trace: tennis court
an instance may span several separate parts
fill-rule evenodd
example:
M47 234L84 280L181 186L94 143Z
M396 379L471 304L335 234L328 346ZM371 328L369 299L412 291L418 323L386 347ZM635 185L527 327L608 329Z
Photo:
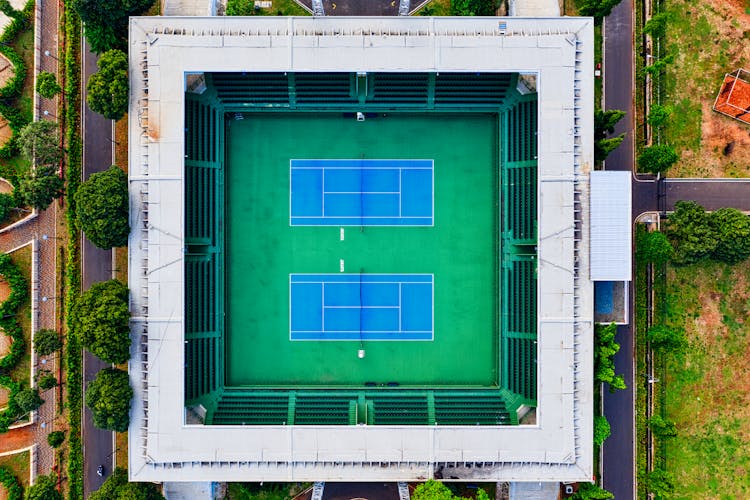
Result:
M433 275L406 275L340 274L306 275L291 274L290 279L290 340L347 340L351 341L378 340L433 340Z
M433 161L417 159L398 160L388 159L291 159L290 164L290 224L294 226L300 225L363 226L433 226Z

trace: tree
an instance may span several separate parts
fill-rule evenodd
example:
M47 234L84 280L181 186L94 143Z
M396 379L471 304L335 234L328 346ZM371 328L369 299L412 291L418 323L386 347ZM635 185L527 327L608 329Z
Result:
M623 376L615 374L613 357L620 350L620 345L614 341L617 329L616 325L613 323L608 325L597 325L595 328L595 345L594 362L595 380L598 382L604 382L608 383L612 392L617 389L622 389L626 388Z
M48 372L43 374L39 377L37 384L41 390L49 390L57 385L57 379L51 373Z
M13 396L13 400L18 409L20 415L22 415L35 410L45 402L40 396L36 389L26 388L20 390Z
M674 328L663 325L655 325L648 329L647 338L651 342L651 347L657 350L668 352L680 351L686 347L687 343L684 329L680 328Z
M128 78L128 63L127 54L119 50L109 50L100 56L98 63L99 71L91 76L87 85L87 103L91 109L109 119L118 120L127 112L129 95Z
M656 414L649 418L647 423L649 427L656 436L662 438L677 437L677 431L675 423L672 421L667 419L663 419L660 415Z
M498 6L496 0L451 0L451 15L458 16L495 16Z
M128 220L129 216L129 204L127 175L114 164L108 170L91 175L89 179L80 185L75 195L78 221L87 238L97 247L105 249L127 245L128 236L130 231Z
M738 210L733 208L723 208L714 212L710 216L709 221L714 229L717 240L717 244L713 252L713 257L717 260L731 264L738 263L750 257L750 218Z
M61 146L60 133L57 122L42 120L40 121L33 121L24 126L19 133L18 143L22 153L30 162L35 162L36 165L54 166L58 166L63 156L63 151Z
M666 234L673 246L674 252L672 260L679 265L684 265L696 262L710 255L715 249L718 243L716 232L713 225L709 223L709 215L705 211L703 207L692 201L677 201L675 205L675 211L667 218Z
M55 75L49 72L43 71L37 75L36 91L43 97L50 99L62 91L61 87L57 82Z
M662 144L649 146L643 149L642 153L638 157L637 162L641 171L648 172L655 174L664 172L680 159L672 146Z
M613 8L620 3L621 0L584 0L579 10L581 16L590 16L594 17L597 24L601 23L602 19L610 14Z
M65 437L65 431L53 431L47 435L47 441L50 446L54 448L58 448L64 441Z
M668 15L665 11L660 13L652 16L645 24L643 28L643 32L648 34L654 38L660 38L666 36L666 30L668 19Z
M97 491L92 493L88 500L163 500L164 498L159 492L158 488L153 483L132 483L128 482L127 471L119 466L107 479Z
M52 329L41 329L36 332L34 336L34 349L37 354L41 356L46 356L62 348L63 343L57 331Z
M64 190L64 181L60 176L57 166L45 165L41 165L29 170L19 181L17 189L17 201L25 205L31 206L38 210L45 210L52 202L52 201L62 195Z
M119 432L125 432L129 424L129 413L131 400L133 393L127 372L113 368L107 368L98 372L95 378L89 385L86 391L86 405L91 409L94 423L98 428L112 430Z
M606 439L610 436L611 432L611 428L609 423L605 416L601 415L594 416L594 442L595 446L601 446Z
M129 328L128 288L116 279L110 281L95 283L81 296L76 305L76 316L78 332L82 332L82 340L85 347L96 356L106 362L118 364L126 362L129 358L130 343Z
M114 48L124 48L126 44L128 21L128 17L141 14L153 4L153 0L73 0L72 5L85 24L85 33L93 51L97 53L101 53Z
M608 135L614 133L614 127L622 118L626 112L619 110L606 110L596 109L594 119L594 137L595 141L594 146L594 156L596 162L601 162L605 160L611 151L617 148L623 140L625 135L624 133L614 137L608 137Z
M672 107L667 105L653 104L650 109L647 119L647 122L653 127L657 128L661 127L665 125L669 117L672 113Z
M15 200L12 194L5 193L0 193L0 222L4 221L9 215L11 211L15 206Z
M26 492L25 500L62 500L62 496L60 492L56 490L56 478L51 475L41 475L36 478L35 484L27 489Z
M657 231L643 232L637 242L636 255L646 261L657 264L661 264L665 263L672 257L674 250L668 239L664 233Z
M418 485L411 496L412 500L453 500L454 496L448 487L442 482L434 480L429 480Z
M674 490L674 479L672 474L660 468L656 468L646 475L646 484L648 491L654 494L656 499L668 497Z
M610 492L592 483L579 483L578 491L571 497L571 500L605 500L614 498L614 495Z

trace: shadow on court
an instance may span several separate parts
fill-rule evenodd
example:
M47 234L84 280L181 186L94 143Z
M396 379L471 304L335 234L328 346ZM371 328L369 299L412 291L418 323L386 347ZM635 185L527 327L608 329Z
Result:
M399 500L399 495L396 483L339 483L327 482L324 489L323 500L349 500L356 499L379 500Z

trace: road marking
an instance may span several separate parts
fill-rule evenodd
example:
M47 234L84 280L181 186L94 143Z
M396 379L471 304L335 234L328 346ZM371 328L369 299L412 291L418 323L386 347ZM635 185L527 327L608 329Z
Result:
M345 237L345 230L342 226L340 229L340 241L344 241Z

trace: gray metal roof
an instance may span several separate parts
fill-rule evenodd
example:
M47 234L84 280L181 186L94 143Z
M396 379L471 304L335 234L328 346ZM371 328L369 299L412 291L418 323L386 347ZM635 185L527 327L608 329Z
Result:
M632 174L628 171L596 171L591 173L590 184L591 188L590 199L591 236L590 259L590 277L592 281L630 281L632 264L631 195Z

